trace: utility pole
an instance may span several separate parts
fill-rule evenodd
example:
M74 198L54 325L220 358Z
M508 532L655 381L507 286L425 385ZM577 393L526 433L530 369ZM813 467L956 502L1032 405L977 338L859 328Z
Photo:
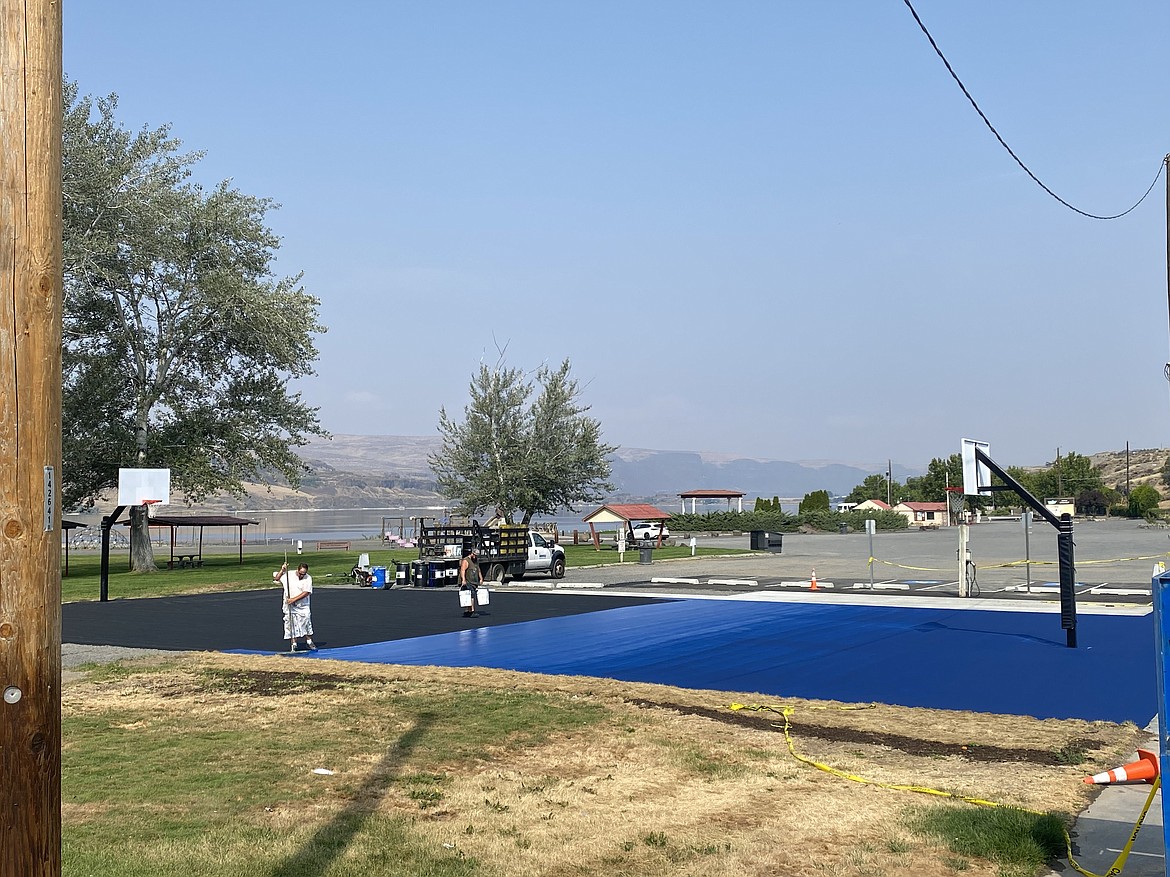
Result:
M1127 501L1130 494L1130 445L1128 441L1126 443L1126 487L1125 494Z
M0 282L3 292L0 296L0 874L24 877L61 877L61 652L60 531L62 276L62 13L60 0L0 0Z
M892 505L892 460L888 458L887 469L887 506Z

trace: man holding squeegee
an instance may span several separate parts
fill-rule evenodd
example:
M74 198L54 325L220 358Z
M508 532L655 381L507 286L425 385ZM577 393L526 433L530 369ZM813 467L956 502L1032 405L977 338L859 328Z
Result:
M282 582L284 599L284 637L290 640L290 651L316 651L317 647L313 640L313 630L311 616L312 579L308 571L308 564L304 562L300 563L295 574L289 572L287 559L274 575L274 581Z

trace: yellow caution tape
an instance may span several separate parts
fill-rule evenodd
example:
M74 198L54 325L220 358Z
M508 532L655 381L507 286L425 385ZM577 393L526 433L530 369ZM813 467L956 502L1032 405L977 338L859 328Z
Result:
M783 731L790 754L797 760L835 776L884 789L925 794L954 799L979 806L992 807L1014 806L922 786L884 783L851 774L801 755L796 750L792 738L789 718L796 709L791 706L749 705L733 703L728 706L732 710L766 711L777 712L783 719ZM1068 860L1072 868L1086 877L1114 877L1121 874L1149 809L1160 786L1161 775L1155 778L1146 801L1126 843L1110 868L1102 876L1084 869L1074 858L1071 839L1067 829L1063 830ZM854 706L842 706L837 709L862 709L875 708L875 704ZM1048 815L1030 808L1014 807L1018 810L1040 816ZM813 708L830 709L826 706Z
M1154 560L1170 557L1170 552L1161 554L1137 556L1107 559L1085 560L1076 560L1076 566L1083 566ZM1012 568L1024 566L1052 566L1057 565L1059 561L1030 559L1032 560L1018 560L995 563L979 563L977 568L982 569ZM923 567L903 564L874 557L870 557L868 561L870 565L877 563L892 567L908 570L930 572L954 572L955 567L935 568Z

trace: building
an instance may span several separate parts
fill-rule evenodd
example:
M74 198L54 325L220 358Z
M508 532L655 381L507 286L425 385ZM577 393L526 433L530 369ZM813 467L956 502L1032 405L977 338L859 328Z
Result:
M902 502L894 506L892 510L906 516L911 527L918 527L923 529L944 527L949 525L948 507L946 502Z

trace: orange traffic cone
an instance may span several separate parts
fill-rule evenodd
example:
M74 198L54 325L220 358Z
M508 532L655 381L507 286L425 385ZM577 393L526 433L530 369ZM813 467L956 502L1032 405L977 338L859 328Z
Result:
M1121 767L1085 778L1083 783L1090 784L1103 784L1144 781L1151 784L1160 774L1158 754L1148 750L1138 749L1139 759Z
M810 585L810 590L817 590L817 583L815 571L815 567L812 571Z

